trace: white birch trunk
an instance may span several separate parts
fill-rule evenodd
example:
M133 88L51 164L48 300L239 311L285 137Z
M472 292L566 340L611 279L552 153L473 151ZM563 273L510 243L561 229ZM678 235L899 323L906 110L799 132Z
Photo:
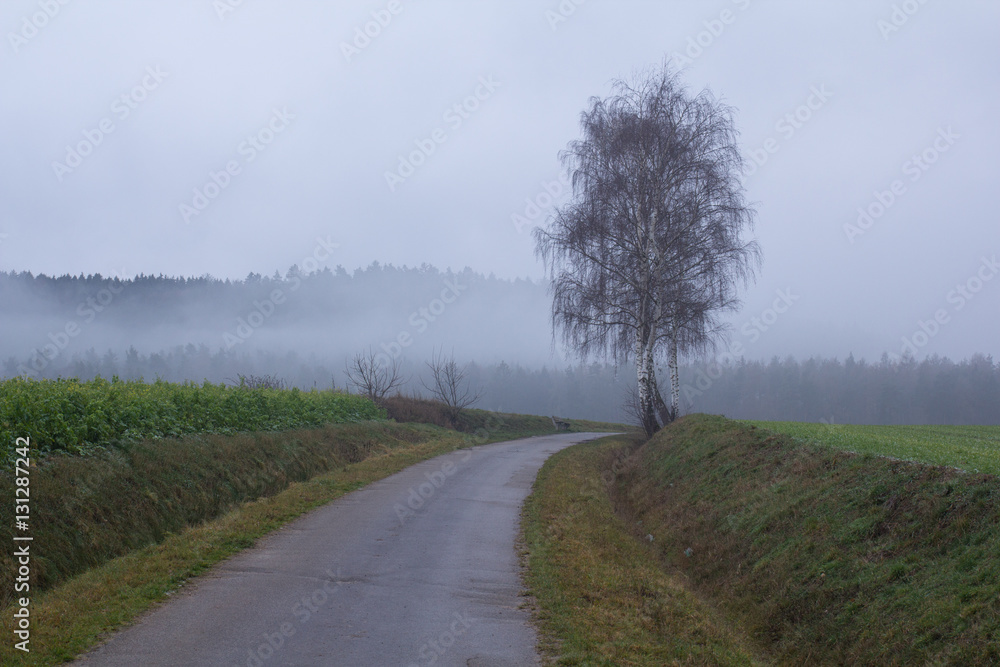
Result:
M649 435L658 428L654 395L654 371L653 364L655 333L655 328L651 326L644 332L641 328L637 333L636 348L637 346L636 363L640 417Z
M646 423L648 412L646 407L650 404L652 400L649 383L649 375L648 368L645 357L646 345L642 338L642 333L640 329L636 334L636 363L639 416L642 423L643 429L647 427Z
M680 390L679 375L678 356L677 333L671 322L671 328L668 345L668 361L670 388L670 403L671 419L676 419L679 415L679 398Z

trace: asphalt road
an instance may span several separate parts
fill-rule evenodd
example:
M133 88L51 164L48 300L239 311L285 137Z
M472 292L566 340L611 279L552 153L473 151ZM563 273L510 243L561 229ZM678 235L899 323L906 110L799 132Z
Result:
M528 611L519 609L521 585L515 545L520 509L545 458L568 445L606 435L585 433L544 436L460 450L416 465L341 498L302 517L188 584L171 599L73 664L93 666L211 666L332 665L354 667L397 665L404 666L522 667L537 664L536 639Z

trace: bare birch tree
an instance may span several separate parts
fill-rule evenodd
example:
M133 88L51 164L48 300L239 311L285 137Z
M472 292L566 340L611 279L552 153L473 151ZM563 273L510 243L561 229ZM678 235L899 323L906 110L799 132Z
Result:
M723 331L719 313L738 306L737 288L751 280L760 257L757 242L742 240L743 230L752 228L756 212L745 200L741 179L743 167L732 110L705 90L692 97L666 64L632 82L616 81L608 99L593 98L581 118L582 138L571 142L560 157L572 181L573 199L555 212L548 229L535 229L536 251L545 262L552 281L554 327L580 356L609 355L618 363L635 360L640 423L650 435L679 414L678 357L712 346ZM669 405L662 397L656 375L656 363L666 357L671 387Z

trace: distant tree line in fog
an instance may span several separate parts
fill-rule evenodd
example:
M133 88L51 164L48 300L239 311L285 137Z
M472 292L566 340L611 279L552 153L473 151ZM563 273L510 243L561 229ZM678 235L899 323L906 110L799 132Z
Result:
M723 414L730 418L864 424L1000 424L1000 365L987 356L977 355L958 363L937 356L918 361L908 357L893 361L884 356L880 361L822 359L754 361L743 360L725 364L688 364L681 367L681 403L684 411ZM93 349L46 369L45 377L109 378L116 375L124 379L238 383L240 375L271 375L301 389L347 389L343 363L295 353L213 351L206 346L186 345L157 353L141 354L133 348L121 355L109 350L100 355ZM633 423L637 422L627 405L630 388L634 387L634 369L596 363L562 368L553 367L531 368L515 363L480 364L473 361L468 366L468 383L484 392L476 407L499 411ZM408 395L427 395L423 386L431 383L423 360L405 357L401 367L407 381L400 391ZM4 363L4 376L16 375L16 359Z
M18 373L50 375L53 368L65 367L73 356L88 356L87 349L115 350L123 364L130 346L147 355L185 345L186 356L205 356L200 346L240 353L295 351L306 360L311 354L338 361L370 346L388 354L428 358L434 349L454 350L456 356L494 362L508 358L536 366L550 359L549 303L545 283L522 279L506 280L471 271L441 271L431 266L400 267L375 263L349 273L342 267L325 266L307 273L294 265L283 275L263 276L254 272L241 280L140 275L125 279L93 275L51 277L24 272L0 272L0 311L3 327L0 337L0 360L17 359ZM167 375L160 358L153 358L154 374Z
M892 361L885 353L878 363L870 363L849 356L844 362L832 359L745 361L722 365L702 364L685 367L682 372L682 399L691 411L723 414L730 418L864 424L1000 424L1000 365L989 356L977 355L957 363L944 357L932 356L919 362L908 356Z

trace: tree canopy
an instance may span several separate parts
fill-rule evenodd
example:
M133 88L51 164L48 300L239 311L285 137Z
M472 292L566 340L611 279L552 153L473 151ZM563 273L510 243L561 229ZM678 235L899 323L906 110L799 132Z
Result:
M739 305L737 289L752 279L761 254L755 241L743 241L743 231L753 227L756 210L746 202L742 185L743 159L738 147L733 110L706 90L692 96L666 63L658 69L638 76L632 81L616 80L609 98L594 97L581 116L582 138L572 141L560 157L572 184L573 200L557 210L548 228L536 228L536 248L552 275L552 320L568 345L582 356L610 355L616 363L634 360L637 371L639 420L649 434L678 415L677 355L706 349L724 330L717 315ZM665 358L671 371L671 404L663 400L656 378L656 362Z

